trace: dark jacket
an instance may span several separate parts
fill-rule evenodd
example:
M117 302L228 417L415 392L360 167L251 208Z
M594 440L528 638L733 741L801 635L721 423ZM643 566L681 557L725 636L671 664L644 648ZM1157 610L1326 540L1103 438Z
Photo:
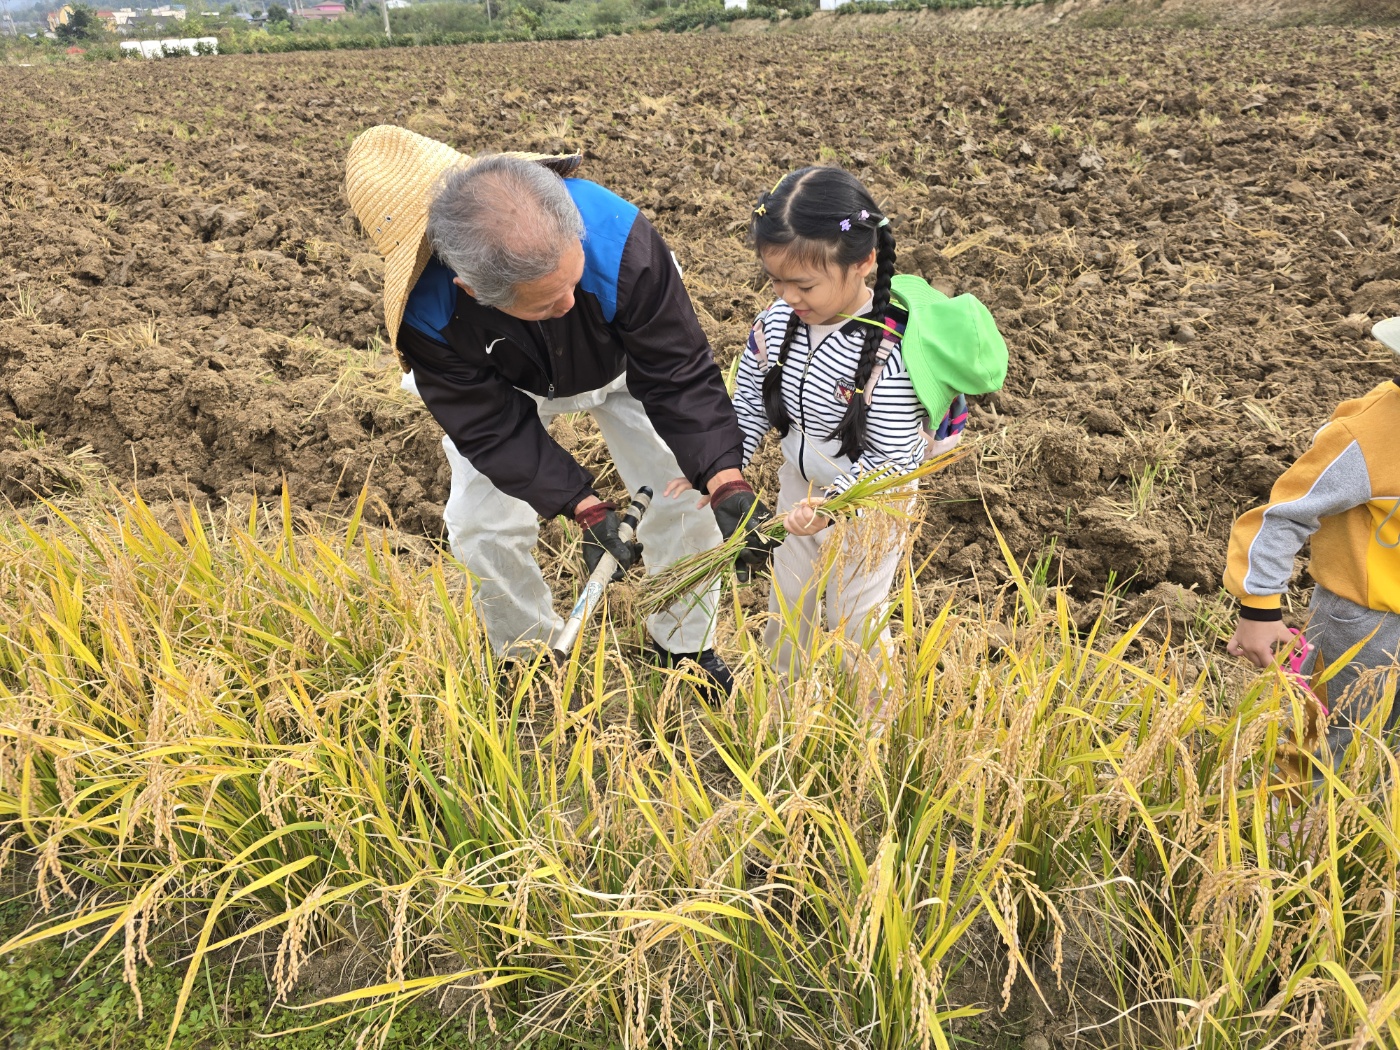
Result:
M452 284L452 273L434 259L411 293L397 344L413 371L420 396L464 457L503 492L527 502L543 517L569 513L592 489L593 477L550 437L526 391L550 399L602 388L626 371L628 390L641 402L660 437L674 453L685 476L699 489L720 470L741 467L742 440L730 399L668 247L651 224L632 205L594 183L573 179L565 181L584 221L585 270L569 313L556 319L528 323L481 304Z

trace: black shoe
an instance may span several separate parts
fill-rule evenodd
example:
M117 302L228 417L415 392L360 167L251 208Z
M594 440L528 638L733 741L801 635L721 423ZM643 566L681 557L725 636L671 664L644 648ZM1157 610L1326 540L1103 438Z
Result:
M673 653L663 649L653 641L647 646L647 653L652 662L658 666L671 668L678 667L685 661L691 661L698 666L710 683L697 686L709 702L717 702L731 695L735 685L732 673L722 658L711 648L698 653Z

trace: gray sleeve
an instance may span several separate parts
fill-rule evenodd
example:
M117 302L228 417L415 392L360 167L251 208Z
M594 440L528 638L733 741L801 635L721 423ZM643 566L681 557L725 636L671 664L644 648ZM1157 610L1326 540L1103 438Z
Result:
M1310 536L1319 528L1321 518L1337 514L1368 502L1372 494L1370 477L1364 455L1358 443L1353 439L1316 477L1312 484L1301 495L1273 502L1264 509L1262 523L1248 549L1248 570L1243 582L1247 594L1270 594L1284 592L1292 575L1295 556Z

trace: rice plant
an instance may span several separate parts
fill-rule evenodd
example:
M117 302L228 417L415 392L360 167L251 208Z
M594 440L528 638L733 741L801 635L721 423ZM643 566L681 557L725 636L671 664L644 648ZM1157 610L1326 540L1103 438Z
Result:
M1004 554L1011 584L980 602L924 608L914 574L903 577L892 614L898 641L885 669L889 724L872 733L840 639L825 644L799 683L770 670L748 623L736 635L739 692L713 706L696 697L684 672L639 673L609 622L569 665L498 666L454 564L408 562L360 520L297 519L286 493L279 508L253 505L246 516L157 512L133 496L49 505L46 524L0 519L0 856L24 867L37 904L33 926L0 948L85 933L95 950L117 940L133 996L160 940L184 956L183 1011L207 955L241 947L267 952L278 1002L297 1003L298 982L316 954L351 950L380 978L329 1000L365 1026L385 1007L426 995L487 1031L508 1024L609 1035L632 1047L949 1047L1014 1003L1043 1000L1066 1040L1112 1046L1397 1046L1400 1036L1394 901L1400 891L1400 771L1373 718L1341 769L1312 772L1291 741L1305 737L1307 702L1279 671L1259 675L1228 696L1218 674L1186 670L1179 651L1103 621L1077 631L1066 598ZM299 1015L277 1011L269 1024L296 1027Z

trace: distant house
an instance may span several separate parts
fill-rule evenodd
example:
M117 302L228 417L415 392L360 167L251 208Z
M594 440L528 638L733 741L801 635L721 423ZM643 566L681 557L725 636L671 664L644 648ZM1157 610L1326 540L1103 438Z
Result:
M182 6L171 5L152 8L149 13L149 17L156 19L168 19L172 18L178 21L184 21L186 17L186 9Z
M110 10L96 10L95 17L105 25L110 30L115 30L117 26L114 12Z
M138 18L142 16L142 12L138 12L131 8L114 9L110 13L113 27L118 28L132 25ZM103 16L106 12L99 12L99 16Z
M724 5L725 9L738 8L736 9L747 10L748 4L748 0L724 0Z
M409 0L385 0L385 7L390 10L405 9L412 7Z
M312 7L303 8L299 13L302 18L309 20L336 20L344 16L347 12L346 5L336 0L327 0Z
M45 15L50 32L55 32L60 26L68 24L73 12L72 7L66 4L57 10L49 12Z

